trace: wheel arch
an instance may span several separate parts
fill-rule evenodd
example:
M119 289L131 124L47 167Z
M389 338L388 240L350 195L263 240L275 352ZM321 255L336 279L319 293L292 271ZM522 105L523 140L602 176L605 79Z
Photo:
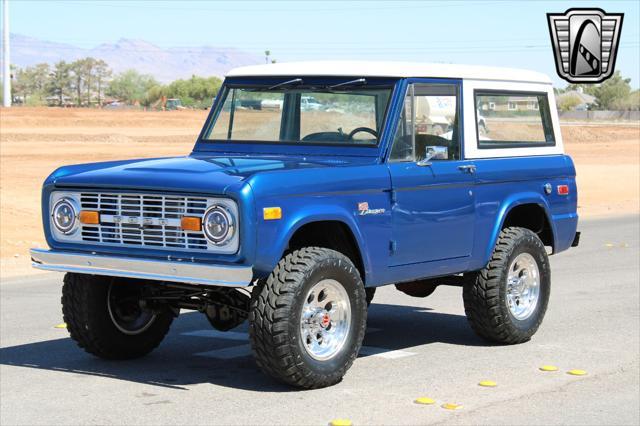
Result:
M281 257L294 250L307 246L316 246L335 250L350 258L360 273L362 280L366 284L368 275L370 275L369 261L364 240L356 225L341 215L308 216L297 221L289 227L286 238L286 244L280 251Z
M545 246L550 246L554 251L556 231L554 224L551 218L550 209L548 203L539 193L524 193L516 195L504 201L500 208L484 254L484 263L488 262L490 258L500 233L507 226L516 226L529 229L536 233L541 239Z
M348 205L341 205L320 203L311 202L288 206L281 220L266 221L259 223L257 235L257 250L254 259L254 278L263 278L269 275L283 256L290 252L291 244L300 245L301 233L308 232L314 234L312 227L324 227L327 234L336 229L346 237L352 249L351 256L347 253L343 253L352 259L359 271L363 282L370 282L373 278L373 272L371 259L365 239L352 211L348 211ZM328 244L320 238L309 238L305 246L322 246L344 252L333 244Z

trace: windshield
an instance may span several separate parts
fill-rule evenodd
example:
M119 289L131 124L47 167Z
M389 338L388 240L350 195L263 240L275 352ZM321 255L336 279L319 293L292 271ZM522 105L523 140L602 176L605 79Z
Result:
M213 115L214 119L208 125L203 139L209 141L238 142L259 142L309 144L333 144L373 146L377 145L391 93L392 87L368 87L359 80L360 85L349 87L305 87L300 84L296 85L265 86L227 87L224 92L221 105ZM298 79L292 82L302 81Z

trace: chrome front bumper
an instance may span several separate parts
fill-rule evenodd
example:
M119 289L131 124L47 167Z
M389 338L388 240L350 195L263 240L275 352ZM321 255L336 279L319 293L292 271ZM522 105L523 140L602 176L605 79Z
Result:
M253 278L253 272L251 267L210 265L185 261L155 260L101 255L88 253L60 251L40 249L31 249L32 266L39 269L50 271L66 272L123 277L204 285L240 287L251 285Z

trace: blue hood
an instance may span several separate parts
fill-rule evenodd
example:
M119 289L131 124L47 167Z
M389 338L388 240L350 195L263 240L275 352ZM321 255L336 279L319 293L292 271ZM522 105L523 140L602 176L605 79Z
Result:
M83 164L61 167L49 177L48 181L58 187L81 187L146 190L157 190L219 194L225 194L229 187L242 182L257 173L306 168L314 168L350 165L356 163L372 163L372 158L358 158L350 157L341 159L316 157L312 159L308 157L261 156L229 156L193 155L191 156Z

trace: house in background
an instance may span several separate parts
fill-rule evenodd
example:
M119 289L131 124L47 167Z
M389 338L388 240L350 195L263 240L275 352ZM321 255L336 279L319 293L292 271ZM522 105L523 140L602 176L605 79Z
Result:
M479 105L479 109L483 111L527 111L538 110L539 108L537 97L531 96L512 96L505 99L502 97L495 98L487 97L487 100Z
M584 92L582 87L578 87L577 90L573 90L567 91L557 96L557 104L561 105L563 100L573 98L577 99L579 103L570 109L577 111L586 111L592 109L592 107L596 105L596 97L585 93Z

